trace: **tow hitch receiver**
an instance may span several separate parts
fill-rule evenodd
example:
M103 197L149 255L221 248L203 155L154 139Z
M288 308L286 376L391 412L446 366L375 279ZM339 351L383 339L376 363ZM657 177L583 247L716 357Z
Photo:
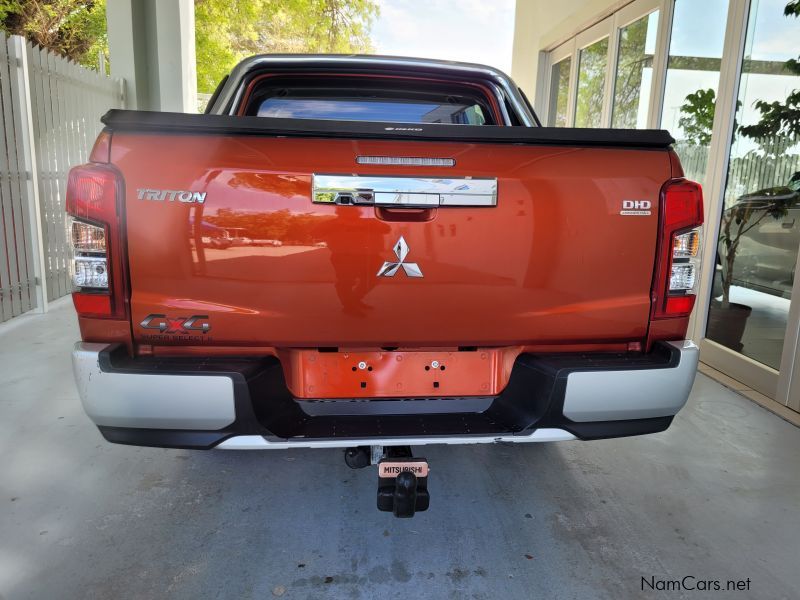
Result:
M378 471L379 481L377 497L377 505L379 510L393 513L395 517L404 518L413 517L416 511L424 511L428 509L430 501L427 485L429 466L426 459L422 458L404 457L396 458L390 457L381 459L378 463Z

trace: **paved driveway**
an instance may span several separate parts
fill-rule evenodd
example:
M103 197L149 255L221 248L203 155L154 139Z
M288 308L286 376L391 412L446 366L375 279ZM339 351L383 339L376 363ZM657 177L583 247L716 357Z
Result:
M703 579L751 579L750 591L709 597L794 598L800 586L797 551L800 534L800 430L702 375L698 377L689 405L666 433L646 437L586 443L576 442L520 446L430 447L419 452L431 459L432 508L410 520L397 520L375 509L375 472L347 469L340 451L210 452L135 448L107 444L82 412L71 377L69 352L78 330L70 305L63 303L46 316L28 319L0 336L0 597L5 598L350 598L574 598L667 597L662 593L642 591L642 578L680 579L688 575ZM669 597L705 597L690 592Z

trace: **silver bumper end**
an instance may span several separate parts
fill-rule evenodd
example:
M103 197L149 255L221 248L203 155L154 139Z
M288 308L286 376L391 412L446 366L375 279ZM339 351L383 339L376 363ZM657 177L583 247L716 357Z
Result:
M125 373L117 371L107 372L100 368L99 353L109 345L79 342L75 345L72 355L73 371L84 411L99 426L130 428L194 430L215 430L224 428L234 422L235 417L233 381L227 376Z
M575 422L628 420L672 416L676 414L686 403L696 375L699 355L699 349L692 341L667 342L679 351L679 360L677 365L671 368L643 369L627 368L623 370L579 371L570 373L567 380L563 412L564 416Z

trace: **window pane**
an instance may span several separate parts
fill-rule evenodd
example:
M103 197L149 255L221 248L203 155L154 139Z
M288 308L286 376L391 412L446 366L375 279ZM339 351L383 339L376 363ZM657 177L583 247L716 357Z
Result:
M579 68L575 127L601 127L601 121L608 52L608 38L605 38L583 49L579 53Z
M729 0L677 0L675 5L662 116L661 127L670 131L676 140L675 149L680 158L687 178L706 184L705 180L714 114L715 101L718 90L720 65L723 48Z
M455 103L443 103L394 99L381 100L369 99L338 98L334 97L318 98L296 96L294 97L274 97L263 100L258 109L257 116L262 117L308 119L371 121L417 123L437 123L479 125L486 124L480 106Z
M549 117L548 122L548 126L565 127L567 123L569 88L569 81L571 66L571 58L568 57L553 65L551 73L550 90L551 91Z
M738 104L725 191L725 205L721 216L717 271L715 275L707 332L709 338L773 368L779 369L800 240L800 84L800 15L783 15L788 0L753 0L738 95Z
M323 119L363 121L425 123L439 123L473 125L495 124L494 116L488 97L476 89L456 82L406 81L377 76L373 78L350 76L334 77L316 74L298 75L278 75L258 81L248 99L245 115L268 118Z
M658 24L658 10L621 29L619 33L619 45L612 117L612 128L646 128L652 78L652 68Z

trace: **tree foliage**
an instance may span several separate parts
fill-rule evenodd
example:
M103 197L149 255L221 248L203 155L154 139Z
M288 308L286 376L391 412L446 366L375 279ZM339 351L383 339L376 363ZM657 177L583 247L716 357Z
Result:
M199 92L211 92L224 75L240 60L246 56L259 53L367 53L373 50L370 40L370 30L379 10L376 0L195 0L197 70ZM41 46L55 51L83 65L97 68L99 53L108 59L108 44L106 30L106 0L0 0L0 29L10 35L21 35Z
M646 46L649 18L645 17L620 30L618 55L617 76L614 88L612 123L612 128L636 128L639 114L639 107L641 99L643 73L646 68L652 67L652 56L647 55Z
M0 29L10 35L21 35L38 45L51 50L88 67L97 68L101 52L107 60L108 50L106 30L106 7L105 0L0 0Z
M578 63L579 73L575 122L575 127L601 127L600 122L603 100L607 62L608 44L608 38L605 38L581 50Z
M263 53L371 53L370 30L379 10L375 0L195 0L196 40L198 91L209 94L238 61L249 55Z
M701 89L687 95L680 109L681 116L678 123L684 132L687 141L694 145L706 146L710 144L714 118L716 98L714 88Z

